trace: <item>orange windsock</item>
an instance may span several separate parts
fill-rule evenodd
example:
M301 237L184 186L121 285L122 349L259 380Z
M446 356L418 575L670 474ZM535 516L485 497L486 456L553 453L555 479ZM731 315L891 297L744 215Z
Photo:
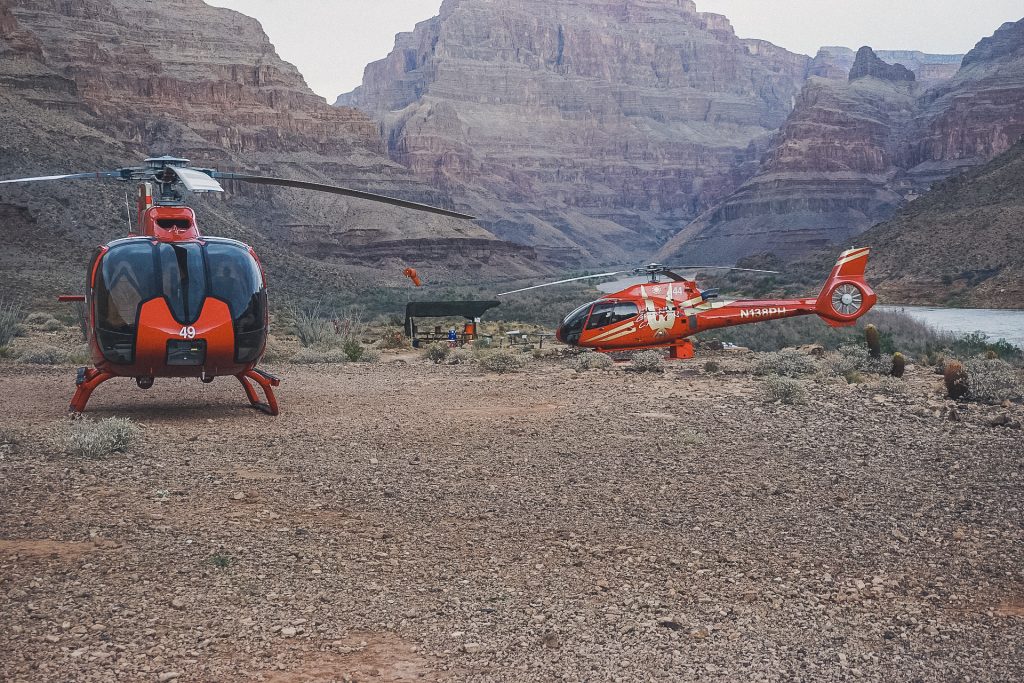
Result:
M421 280L418 275L416 270L410 267L403 270L403 274L409 278L413 283L416 287L420 287L422 284Z

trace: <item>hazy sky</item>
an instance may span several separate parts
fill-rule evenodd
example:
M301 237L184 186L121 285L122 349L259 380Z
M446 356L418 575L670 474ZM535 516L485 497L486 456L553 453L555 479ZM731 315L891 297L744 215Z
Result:
M855 49L865 44L880 49L914 49L936 53L964 53L981 38L992 34L1003 22L1024 18L1022 0L859 0L855 2L834 2L830 0L695 0L699 10L727 15L740 37L765 39L788 49L813 56L821 45L844 45ZM293 3L280 0L207 0L210 4L234 9L259 19L281 57L297 66L312 89L332 103L338 94L349 91L360 83L365 64L384 57L392 49L395 33L411 30L417 22L435 16L441 0L303 0Z

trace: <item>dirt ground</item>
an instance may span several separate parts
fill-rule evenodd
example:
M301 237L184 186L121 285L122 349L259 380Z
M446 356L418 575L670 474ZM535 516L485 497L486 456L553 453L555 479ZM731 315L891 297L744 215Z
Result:
M148 392L122 380L100 387L89 407L91 417L128 416L145 426L141 444L131 452L88 461L64 454L60 443L74 370L0 363L5 395L0 448L0 681L660 681L1020 681L1024 659L1024 569L1022 467L1024 432L988 424L999 411L1023 418L1023 408L961 407L951 421L934 373L912 367L906 395L881 395L874 386L808 380L808 406L765 403L745 357L721 357L725 372L708 375L701 360L672 365L665 374L571 370L564 361L533 362L522 372L498 376L471 366L436 366L412 356L370 365L280 366L282 414L274 419L248 409L237 382L160 381Z

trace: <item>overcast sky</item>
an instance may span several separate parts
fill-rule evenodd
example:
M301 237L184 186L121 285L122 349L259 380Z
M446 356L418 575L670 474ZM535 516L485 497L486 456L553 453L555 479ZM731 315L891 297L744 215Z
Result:
M740 37L766 39L787 49L813 55L821 45L871 46L877 49L914 49L935 53L964 53L981 38L992 34L1002 23L1024 18L1024 4L1019 0L863 0L852 2L833 2L829 0L696 0L698 9L727 15ZM259 19L281 57L297 66L312 89L332 103L338 94L349 91L361 82L364 65L388 55L397 32L410 31L417 22L435 16L441 0L303 0L293 3L280 0L207 0L210 4L234 9Z

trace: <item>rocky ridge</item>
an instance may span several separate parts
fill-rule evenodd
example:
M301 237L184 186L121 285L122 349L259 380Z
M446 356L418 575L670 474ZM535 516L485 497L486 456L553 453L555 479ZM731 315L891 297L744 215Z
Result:
M691 0L601 0L486 2L479 0L445 0L437 17L418 24L413 32L399 34L391 55L366 67L363 85L336 102L361 108L381 122L391 157L458 197L475 196L492 200L483 210L484 224L499 236L540 247L564 264L570 259L590 261L635 258L656 248L670 231L718 201L751 174L773 131L784 122L805 75L808 59L763 41L738 39L725 16L698 12Z
M5 177L119 166L152 154L172 153L206 164L346 185L446 206L449 198L388 158L376 124L356 109L332 107L309 90L296 68L280 59L256 20L229 10L211 7L198 0L152 3L135 0L74 0L58 3L41 0L15 0L0 10L0 90L6 134L0 170ZM294 280L296 293L314 287L335 292L382 276L365 265L382 265L400 279L399 262L421 263L416 245L430 244L436 268L465 265L464 260L447 257L446 248L465 238L474 242L473 253L488 252L484 261L498 261L502 271L537 272L532 251L504 243L476 224L332 196L232 186L224 200L199 200L204 229L254 242L274 274ZM88 229L69 232L68 257L81 259L82 247L117 235L123 229L124 213L120 189L78 183L73 186L5 186L0 197L9 214L24 217L8 229L45 238L38 226L73 225L88 215ZM33 262L33 250L5 254L16 270L4 269L4 282L14 288L36 289L18 273ZM67 287L66 270L40 266L39 277L55 276L54 286ZM288 226L317 225L315 235Z
M844 244L863 231L893 215L897 209L952 173L977 165L1008 149L1024 132L1024 22L1006 24L968 54L955 78L938 83L917 83L907 80L908 72L881 67L878 60L863 50L848 82L812 76L808 80L794 110L762 162L760 171L729 197L685 227L664 246L658 257L669 259L681 254L707 262L729 261L765 251L790 258L829 243Z

